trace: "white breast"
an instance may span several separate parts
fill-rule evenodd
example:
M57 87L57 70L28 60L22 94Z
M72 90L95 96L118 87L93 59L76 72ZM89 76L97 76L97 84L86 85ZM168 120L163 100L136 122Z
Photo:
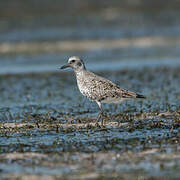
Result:
M77 83L78 87L81 93L85 96L89 98L89 90L88 85L85 79L84 78L83 74L79 73L77 75L76 73Z

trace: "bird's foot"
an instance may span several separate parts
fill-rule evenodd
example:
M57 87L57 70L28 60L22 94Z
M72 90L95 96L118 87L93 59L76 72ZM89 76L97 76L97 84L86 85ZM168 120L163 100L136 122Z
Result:
M95 125L97 128L101 128L101 127L97 121L95 124Z

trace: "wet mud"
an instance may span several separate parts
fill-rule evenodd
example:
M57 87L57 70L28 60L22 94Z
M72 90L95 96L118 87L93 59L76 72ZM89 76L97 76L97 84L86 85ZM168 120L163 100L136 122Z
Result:
M0 81L1 85L1 101L5 104L1 104L0 113L1 118L0 125L1 142L0 147L0 169L4 178L18 177L41 178L46 175L50 178L63 178L72 179L97 178L101 179L113 177L116 178L128 179L133 177L150 179L167 177L168 178L178 179L180 167L180 141L180 125L179 80L179 68L158 67L156 68L141 68L137 70L124 70L112 72L99 72L98 74L107 77L125 88L127 88L142 93L148 98L142 101L138 100L127 101L119 105L105 105L104 108L107 114L105 118L105 126L97 126L95 123L98 112L98 108L96 104L84 98L78 91L76 85L75 78L71 72L48 73L19 75L1 75Z
M6 1L1 2L0 9L0 179L32 179L36 180L43 179L116 179L159 180L180 179L180 68L180 14L178 1L173 0L169 3L161 0L141 1L95 1L91 0L83 1L56 1L52 2L48 0L30 1ZM78 90L73 73L69 71L63 72L57 68L62 65L73 55L81 56L84 60L88 69L115 82L121 87L146 95L146 100L130 100L118 105L102 105L106 113L105 126L97 126L95 122L98 114L98 106L82 96Z

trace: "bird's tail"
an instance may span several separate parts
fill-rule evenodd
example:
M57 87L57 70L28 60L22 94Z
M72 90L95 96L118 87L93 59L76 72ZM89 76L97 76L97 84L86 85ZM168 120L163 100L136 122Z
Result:
M145 96L138 94L136 94L136 98L147 98Z

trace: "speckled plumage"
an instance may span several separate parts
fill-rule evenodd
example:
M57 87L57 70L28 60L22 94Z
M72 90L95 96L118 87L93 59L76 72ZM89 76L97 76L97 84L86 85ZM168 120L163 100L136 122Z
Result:
M84 63L79 57L74 56L69 58L68 63L67 65L61 67L61 69L68 68L66 67L71 67L74 71L76 76L78 88L83 95L89 99L96 102L101 110L101 114L102 112L101 103L120 103L122 100L132 98L145 98L144 96L128 90L121 88L117 85L109 80L106 79L93 73L86 70Z
M86 70L83 70L79 72L75 72L79 89L82 94L88 98L93 101L96 101L104 103L116 103L120 102L125 99L130 98L136 98L137 94L133 92L121 88L117 85L109 80L108 80L93 73Z

